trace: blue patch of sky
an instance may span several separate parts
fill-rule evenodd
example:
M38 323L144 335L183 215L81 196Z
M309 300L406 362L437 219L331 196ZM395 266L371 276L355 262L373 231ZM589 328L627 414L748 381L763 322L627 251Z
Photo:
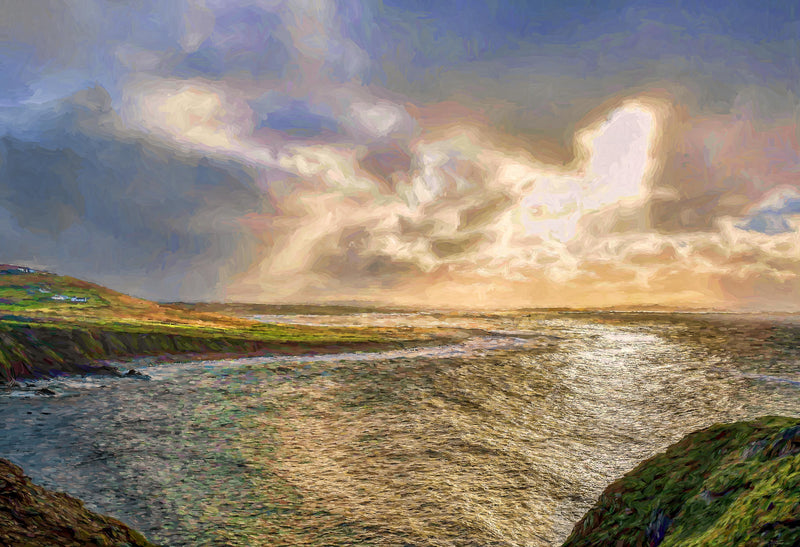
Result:
M350 18L344 27L350 38L371 54L373 60L394 59L404 63L407 74L477 61L500 59L518 54L535 56L540 52L546 56L551 46L574 47L585 56L590 47L594 55L614 54L620 69L636 68L642 61L672 55L690 58L716 59L731 64L730 76L741 70L735 65L763 63L757 70L769 77L784 77L787 81L800 73L800 41L797 22L800 12L791 2L650 2L613 0L601 3L590 1L523 1L467 2L452 0L433 2L418 0L385 0L383 8L367 14L346 9L347 3L342 1L344 19ZM742 55L752 46L761 46L772 42L768 58L760 59ZM740 49L730 49L731 42L742 44ZM612 37L611 41L597 42L602 37Z
M276 14L267 12L252 6L248 6L242 9L226 11L218 16L215 23L215 35L218 39L209 38L195 51L185 56L175 68L174 74L181 77L200 76L218 78L232 73L237 74L245 73L254 76L280 76L290 62L292 54L280 35L281 20Z
M771 235L793 231L792 228L787 220L787 216L796 215L800 215L800 197L784 199L780 205L759 210L746 221L740 227L747 230Z
M312 112L304 102L294 101L290 104L267 113L257 125L258 128L268 128L284 132L290 135L298 137L312 137L327 132L339 132L338 123L332 118Z

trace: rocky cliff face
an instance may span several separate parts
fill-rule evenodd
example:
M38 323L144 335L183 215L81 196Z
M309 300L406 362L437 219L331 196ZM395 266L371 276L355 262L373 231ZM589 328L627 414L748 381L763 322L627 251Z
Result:
M0 459L0 545L34 547L58 547L62 546L77 547L94 546L113 547L156 547L140 534L116 519L94 513L86 509L81 501L62 493L51 492L32 483L19 467L4 459Z
M697 545L800 546L800 419L766 417L754 421L716 425L689 435L663 453L646 461L607 488L594 506L576 525L563 546L676 546Z

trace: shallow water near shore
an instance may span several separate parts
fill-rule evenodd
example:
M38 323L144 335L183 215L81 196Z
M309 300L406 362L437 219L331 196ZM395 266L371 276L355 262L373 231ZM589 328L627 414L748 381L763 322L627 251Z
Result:
M153 379L99 378L52 380L0 396L0 455L20 465L37 483L81 497L90 508L117 517L164 545L294 545L298 544L457 545L558 545L609 482L692 431L716 423L773 415L800 416L800 323L796 317L683 314L552 313L479 315L385 314L349 316L263 317L297 323L441 326L471 329L471 337L460 344L383 352L153 364L145 360L132 364ZM45 386L56 395L37 394Z

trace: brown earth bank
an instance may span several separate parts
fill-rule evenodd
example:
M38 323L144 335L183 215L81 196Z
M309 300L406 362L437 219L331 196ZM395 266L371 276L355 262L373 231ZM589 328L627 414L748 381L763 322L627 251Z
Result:
M32 483L21 468L0 457L0 545L19 547L81 547L88 546L119 547L156 547L142 535L116 519L87 510L81 501L63 493L52 492Z
M120 375L118 368L98 362L105 360L124 360L154 355L160 361L190 360L203 358L212 359L265 355L291 355L333 353L351 351L379 351L453 342L460 337L452 333L440 336L421 334L392 339L385 334L374 340L343 340L333 336L331 341L321 340L262 340L221 335L217 336L203 336L162 332L136 332L105 329L97 326L55 327L33 323L11 324L0 322L0 380L7 382L22 379L44 378L68 374L93 374Z

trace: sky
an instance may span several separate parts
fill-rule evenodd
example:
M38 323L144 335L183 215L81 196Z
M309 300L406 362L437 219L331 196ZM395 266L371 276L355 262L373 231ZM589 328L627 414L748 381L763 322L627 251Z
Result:
M0 0L0 262L25 264L94 281L130 294L163 301L354 302L445 308L582 307L638 305L800 311L800 7L793 2L522 1L144 0Z

